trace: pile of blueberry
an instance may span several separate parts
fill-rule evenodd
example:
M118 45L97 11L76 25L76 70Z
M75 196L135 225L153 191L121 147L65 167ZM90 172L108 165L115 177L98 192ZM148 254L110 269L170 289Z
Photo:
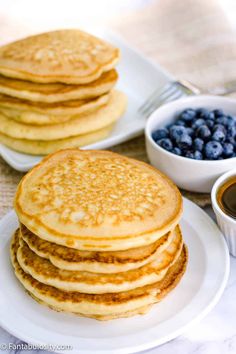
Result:
M177 155L198 160L219 160L234 157L236 156L236 117L225 114L221 109L209 110L204 108L194 109L189 108L180 113L177 119L173 124L169 124L166 128L159 129L153 132L152 137L157 144L166 150Z

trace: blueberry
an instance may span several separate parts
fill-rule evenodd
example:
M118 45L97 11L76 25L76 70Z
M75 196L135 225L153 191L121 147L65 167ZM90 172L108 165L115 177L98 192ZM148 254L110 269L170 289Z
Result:
M185 155L185 157L189 158L194 159L194 153L190 151L187 151Z
M206 145L204 150L206 158L206 159L211 160L217 160L222 155L223 151L222 145L219 142L215 141L209 141Z
M187 149L191 148L192 144L192 139L189 135L185 134L181 136L180 136L176 142L177 142L177 146L182 150L189 150Z
M166 125L166 129L169 130L170 130L171 127L175 125L175 123L170 123Z
M173 145L171 140L167 138L164 138L159 140L158 139L157 144L163 148L168 151L171 151L173 149Z
M225 116L221 116L219 117L215 120L217 124L222 124L223 126L227 126L228 124L228 118Z
M191 152L193 151L187 151L185 155L185 157L198 160L202 160L203 158L203 156L201 152L199 151Z
M193 137L194 135L194 129L193 129L189 127L186 128L186 132L189 136Z
M236 127L234 126L230 126L229 128L228 126L227 133L227 137L232 138L230 137L235 138L236 138Z
M232 144L232 145L236 147L236 143L235 138L227 136L226 137L226 141L224 141Z
M195 138L193 142L193 146L194 150L201 151L202 151L204 146L204 142L203 140L199 138Z
M219 117L224 116L223 110L221 109L217 109L213 110L213 112L216 118Z
M175 123L175 125L181 126L185 126L186 125L185 121L181 120L183 119L178 119Z
M213 128L214 125L214 121L210 119L207 119L205 122L206 124L210 129Z
M207 109L203 108L199 108L198 110L197 108L197 117L199 118L203 118L207 119L209 115L209 111Z
M181 148L175 147L174 147L172 151L173 153L179 156L183 155L182 154L182 153L180 149Z
M155 141L159 140L163 138L167 138L169 134L167 129L163 128L164 129L158 129L152 133L152 137L154 141Z
M210 113L209 111L209 115L208 113L207 119L211 120L215 120L215 115L213 111L211 111Z
M194 129L196 129L203 125L205 125L205 120L201 118L199 118L193 122L192 127Z
M182 135L186 134L186 128L181 126L173 125L170 129L169 131L171 139L174 139L172 140L177 141Z
M196 116L196 111L193 109L185 109L179 116L181 119L187 123L191 122Z
M228 124L227 122L228 127L233 126L235 126L236 124L236 118L231 116L226 117L228 118Z
M200 139L206 140L211 136L211 132L209 128L205 125L203 125L199 127L196 132L197 137L202 138Z
M214 140L220 142L224 142L226 138L226 134L225 133L222 129L215 129L212 135L212 140Z
M224 143L223 146L223 153L224 157L232 157L234 153L234 148L233 144L229 143Z
M213 132L217 131L215 130L220 130L224 132L226 135L226 128L221 124L215 124L213 128Z
M198 160L202 160L203 158L202 152L197 150L198 151L196 151L193 153L194 157L194 159Z

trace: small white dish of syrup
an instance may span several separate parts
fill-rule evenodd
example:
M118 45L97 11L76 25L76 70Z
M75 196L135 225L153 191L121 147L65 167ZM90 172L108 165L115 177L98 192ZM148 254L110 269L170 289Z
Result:
M236 257L236 169L234 169L224 174L219 178L218 178L213 187L211 192L212 206L214 210L218 223L225 237L231 254Z

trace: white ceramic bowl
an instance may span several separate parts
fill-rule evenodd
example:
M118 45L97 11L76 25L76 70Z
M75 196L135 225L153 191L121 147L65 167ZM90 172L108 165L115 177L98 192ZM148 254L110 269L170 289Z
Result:
M236 167L236 157L223 160L210 161L206 160L200 161L178 156L165 150L156 144L152 138L152 132L158 128L162 128L175 120L180 112L187 108L198 108L202 107L210 109L222 109L227 114L236 115L236 100L223 97L203 95L192 96L174 101L166 104L157 109L148 119L147 121L145 130L147 154L152 165L156 167L167 175L181 188L190 191L206 193L210 193L214 183L219 176L233 168Z
M212 205L214 211L216 216L217 222L225 237L229 250L232 255L236 257L236 219L234 219L223 212L223 211L220 207L217 201L217 194L219 187L225 183L230 177L236 176L236 168L224 174L219 178L216 181L212 189L211 195Z

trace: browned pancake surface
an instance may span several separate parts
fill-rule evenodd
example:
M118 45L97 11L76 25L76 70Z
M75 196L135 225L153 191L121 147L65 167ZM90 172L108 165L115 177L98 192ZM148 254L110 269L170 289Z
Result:
M100 252L86 251L82 251L64 246L58 245L51 242L46 241L40 238L34 234L21 223L21 235L24 240L32 250L44 254L46 258L53 256L68 262L95 262L113 264L119 263L117 264L133 263L142 261L151 256L163 245L169 240L173 239L173 234L170 232L162 237L152 244L146 246L133 249L130 249L126 251Z
M78 303L85 300L89 302L100 304L102 303L108 305L120 304L125 303L130 300L144 297L153 292L157 291L156 301L158 301L158 297L160 297L162 292L168 292L168 288L171 289L176 283L176 278L178 281L186 269L187 259L187 248L184 246L180 256L176 262L168 271L165 277L162 281L126 292L101 294L87 294L76 292L66 292L44 284L39 282L23 271L20 267L16 257L16 254L19 247L19 239L17 233L11 245L12 253L12 260L17 276L24 281L28 283L40 293L56 299L57 301L62 302L68 301Z

